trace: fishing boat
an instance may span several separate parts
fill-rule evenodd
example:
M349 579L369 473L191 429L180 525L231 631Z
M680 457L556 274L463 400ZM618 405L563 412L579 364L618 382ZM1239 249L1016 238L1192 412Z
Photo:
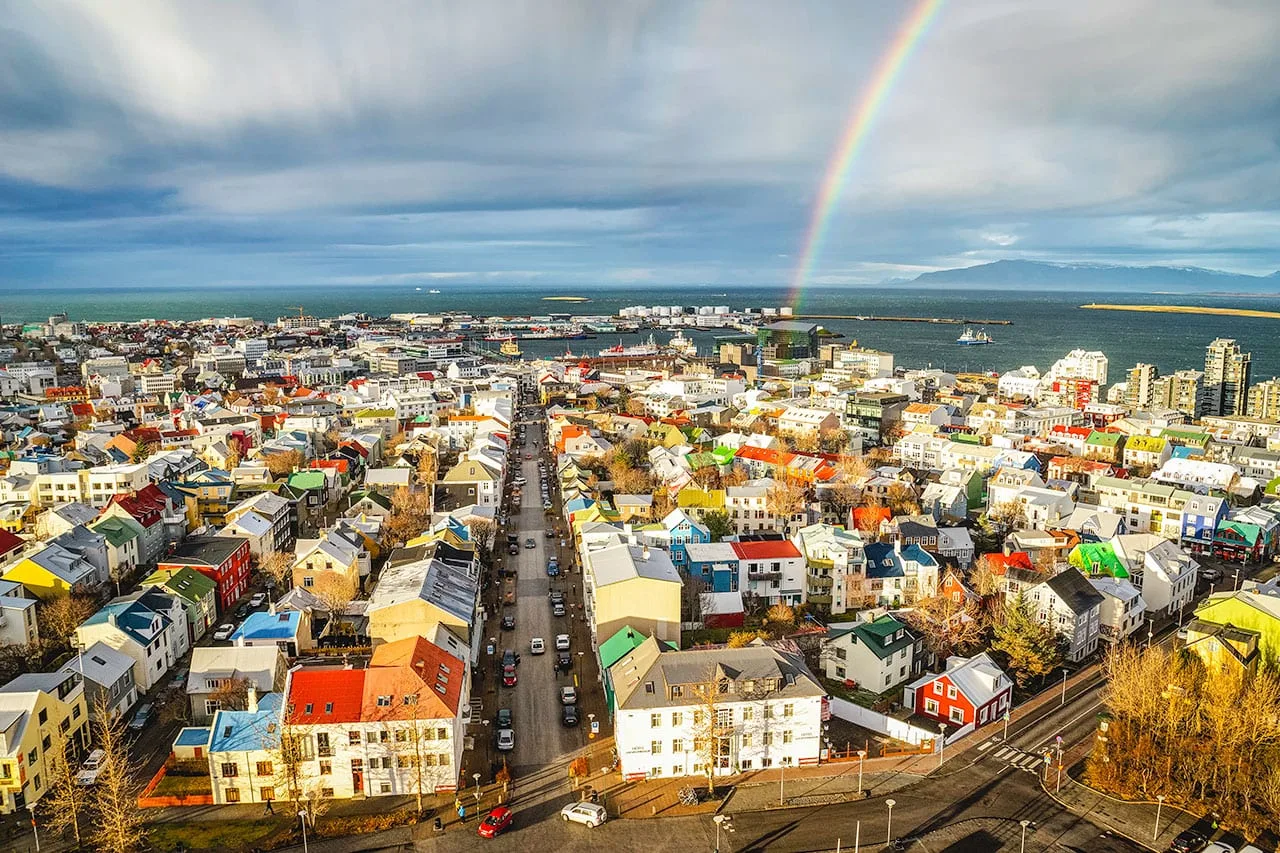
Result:
M515 334L494 332L485 336L483 340L487 342L492 342L503 343L510 342L515 340Z
M967 326L960 337L956 339L956 344L967 346L987 345L996 343L983 329L974 330Z
M522 353L514 338L509 338L500 345L499 349L499 353L504 356L515 358L521 357Z
M668 349L680 355L689 356L697 356L697 346L694 341L684 336L682 330L678 330L674 336L669 341L667 345Z
M648 357L658 355L660 350L652 335L643 343L625 347L621 342L615 346L600 350L599 356L605 358Z

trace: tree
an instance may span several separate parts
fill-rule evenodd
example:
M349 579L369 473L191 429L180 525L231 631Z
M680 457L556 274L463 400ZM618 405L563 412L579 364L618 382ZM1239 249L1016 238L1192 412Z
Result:
M72 739L61 735L54 743L53 748L46 752L46 763L48 786L39 803L47 831L64 835L70 829L78 848L82 842L80 823L89 813L91 806L91 789L80 784L77 779L78 766L75 760Z
M425 448L418 454L416 466L416 470L419 483L428 488L433 488L438 471L438 461L435 453Z
M1032 680L1049 674L1061 664L1063 657L1059 639L1049 626L1038 621L1020 593L1015 600L1004 608L1003 617L994 624L991 650L1000 653L1020 686L1024 686Z
M980 613L970 602L953 600L950 596L941 595L918 600L912 609L904 617L912 629L921 636L927 649L938 659L944 659L954 654L967 654L978 649L985 633Z
M903 482L896 482L889 486L885 493L885 503L895 515L909 515L918 514L920 510L915 489Z
M970 583L975 592L984 599L1000 594L1004 588L1004 583L1001 577L994 572L988 560L985 556L977 560L969 578Z
M393 493L391 501L391 514L386 518L385 535L387 544L392 547L397 547L418 536L430 527L432 510L430 496L423 492L414 492L405 487L400 487Z
M90 596L80 593L66 594L39 602L37 606L37 618L41 631L41 641L53 650L61 652L69 649L75 629L99 609L96 600Z
M702 517L702 523L707 529L713 542L719 542L725 537L734 534L734 527L727 511L721 510L711 510L704 513Z
M292 580L294 564L294 554L287 552L272 552L261 560L258 569L266 578L273 582L276 588L283 591L292 587Z
M578 756L569 763L568 770L568 774L575 790L578 786L579 780L584 779L589 775L589 765L586 756Z
M294 449L264 454L263 462L273 477L282 477L294 472L302 465L303 457L301 451Z
M44 651L40 644L18 644L16 645L0 645L0 683L6 683L13 678L19 675L38 670L42 667L44 659Z
M1004 532L1024 527L1028 524L1025 508L1020 502L1011 500L996 503L990 506L986 515L988 519Z
M703 579L693 577L687 573L682 573L681 598L682 622L701 623L706 613L710 609L712 600L710 587Z
M756 639L768 639L767 633L761 630L739 630L731 632L727 640L727 648L741 648L747 646Z
M358 590L356 583L345 575L337 572L324 571L316 575L314 586L307 590L318 598L330 614L335 615L343 613L355 597Z
M131 853L139 847L145 837L145 826L137 802L139 787L135 780L135 768L131 762L121 720L112 716L105 693L96 702L95 742L103 755L92 804L93 825L89 839L95 849L112 853Z
M233 677L226 680L215 690L209 696L209 700L218 702L217 708L224 710L245 711L248 707L248 690L252 685L248 678L241 677Z
M497 531L497 525L492 521L485 519L479 519L470 522L469 529L472 542L476 545L478 555L483 563L488 564L492 562L493 552Z
M703 682L694 685L692 690L695 708L693 712L693 748L706 777L708 793L713 793L715 772L729 757L729 740L733 732L727 714L720 714L721 697L727 693L729 680L723 672L713 667Z
M852 508L858 505L862 497L862 485L870 475L870 469L862 456L842 456L836 463L836 476L833 482L822 489L821 493L828 504L834 507L838 515L845 517Z
M790 633L794 630L796 623L796 614L794 609L786 604L779 603L771 606L766 613L765 622L765 627L771 636L780 637Z
M805 508L807 501L807 490L800 484L790 479L784 479L775 482L767 491L766 500L770 510L782 525L783 532L789 534L793 517L799 514Z

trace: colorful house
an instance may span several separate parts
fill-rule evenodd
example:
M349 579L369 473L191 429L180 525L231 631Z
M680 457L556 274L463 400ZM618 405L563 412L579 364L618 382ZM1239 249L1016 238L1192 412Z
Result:
M217 591L219 613L227 613L248 588L250 560L250 548L248 540L237 537L211 536L201 536L188 538L157 564L158 571L175 571L184 567L193 569L214 581Z
M1262 530L1258 525L1234 520L1222 520L1218 525L1214 534L1212 548L1214 555L1221 559L1242 564L1256 563L1264 560L1266 543Z
M955 656L948 658L945 672L925 675L904 688L903 704L919 715L947 725L952 731L967 726L978 728L1001 719L1011 708L1013 685L1011 680L986 652L969 658Z

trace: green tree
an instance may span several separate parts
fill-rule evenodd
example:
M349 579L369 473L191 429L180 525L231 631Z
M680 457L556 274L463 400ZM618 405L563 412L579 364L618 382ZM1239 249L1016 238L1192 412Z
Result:
M1007 666L1020 686L1025 686L1029 681L1047 675L1060 665L1063 658L1059 639L1050 627L1037 620L1020 593L1005 610L1002 619L998 619L993 628L993 641L990 648L1004 657Z
M709 530L712 542L719 542L726 536L731 535L734 531L733 525L727 512L722 510L712 510L703 514L702 523Z

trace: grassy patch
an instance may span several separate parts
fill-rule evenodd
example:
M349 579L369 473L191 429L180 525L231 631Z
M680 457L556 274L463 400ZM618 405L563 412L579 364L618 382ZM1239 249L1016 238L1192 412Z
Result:
M211 788L211 780L207 775L201 776L188 776L172 774L166 774L151 794L158 797L173 796L208 795L212 793Z
M683 649L688 649L698 645L713 643L719 644L727 642L730 634L737 629L729 628L710 628L697 630L682 632L681 644Z
M155 823L148 826L147 840L153 849L168 850L175 849L179 843L194 853L198 851L235 851L246 850L256 847L271 847L270 839L286 837L290 831L284 820L274 819L261 820L166 822Z
M894 701L892 693L900 692L900 688L890 691L890 694L878 694L860 687L850 688L842 682L821 677L820 679L825 689L832 695L869 709L880 703L886 705L888 701Z

